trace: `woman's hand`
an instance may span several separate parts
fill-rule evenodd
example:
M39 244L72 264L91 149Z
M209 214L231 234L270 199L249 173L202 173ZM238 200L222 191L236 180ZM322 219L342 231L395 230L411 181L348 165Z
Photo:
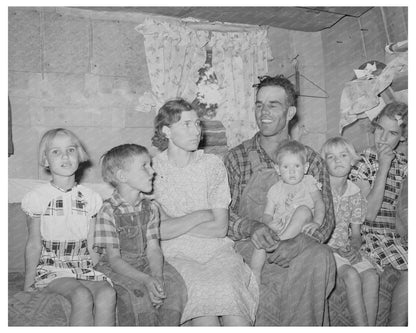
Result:
M209 211L211 216L212 216L211 220L206 221L198 225L189 231L187 234L197 237L206 238L221 238L227 236L228 226L228 209L222 208L214 208ZM202 213L205 211L200 211L198 212Z

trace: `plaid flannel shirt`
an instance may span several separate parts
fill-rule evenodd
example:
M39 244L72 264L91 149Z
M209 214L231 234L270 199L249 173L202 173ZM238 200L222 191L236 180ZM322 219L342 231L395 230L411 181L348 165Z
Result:
M96 251L100 253L107 247L111 247L116 249L120 248L118 233L116 228L114 214L114 206L123 214L126 213L132 213L140 211L142 208L143 199L139 199L134 206L124 200L120 195L116 189L110 198L105 200L99 212L98 212L95 226L94 239L94 244L93 246ZM159 209L153 201L151 203L151 213L147 228L146 238L148 241L154 239L160 239L160 228Z
M233 240L238 240L250 237L250 222L247 217L239 216L238 211L239 203L243 192L253 172L248 156L250 151L256 151L259 155L261 163L264 163L269 168L273 168L274 163L261 146L259 142L259 131L253 138L246 141L229 151L224 159L224 163L228 172L229 182L232 200L231 199L228 234ZM313 175L322 185L322 194L325 205L325 217L323 222L319 229L317 229L311 237L321 243L326 242L333 231L335 221L329 175L324 160L311 148L306 146L308 153L308 160L310 164L308 174Z

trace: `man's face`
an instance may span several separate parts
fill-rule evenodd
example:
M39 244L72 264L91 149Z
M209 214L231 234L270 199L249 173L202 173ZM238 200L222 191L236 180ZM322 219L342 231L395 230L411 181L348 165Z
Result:
M289 118L288 115L289 106L287 104L287 98L285 90L281 87L277 86L266 86L261 88L257 93L255 107L255 111L256 121L260 131L263 136L273 136L279 134L286 127L289 120L293 117L295 109L292 106Z

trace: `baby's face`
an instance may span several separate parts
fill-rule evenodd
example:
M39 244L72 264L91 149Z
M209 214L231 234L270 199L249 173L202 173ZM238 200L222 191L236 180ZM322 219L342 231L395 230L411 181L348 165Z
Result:
M344 177L348 175L351 169L352 163L353 162L352 157L346 147L338 146L337 147L333 147L326 152L325 160L328 170L331 176L336 177Z
M278 159L278 172L282 179L285 183L293 185L298 184L302 180L304 175L307 171L307 164L304 163L301 157L295 154L286 153Z

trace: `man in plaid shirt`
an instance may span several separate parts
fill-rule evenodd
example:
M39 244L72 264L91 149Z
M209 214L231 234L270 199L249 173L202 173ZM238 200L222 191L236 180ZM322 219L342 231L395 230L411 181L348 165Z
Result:
M255 324L260 326L269 325L295 326L316 325L328 325L327 298L335 285L335 264L331 250L324 245L318 244L326 242L332 232L335 222L329 176L324 162L314 150L307 146L310 167L307 173L314 176L322 185L322 194L325 205L325 218L321 226L311 235L302 233L292 239L280 240L276 233L260 221L248 218L247 214L258 208L260 202L266 198L267 189L273 184L263 184L270 182L270 176L259 182L259 173L273 169L273 162L270 157L282 141L289 138L288 124L296 112L296 93L292 83L282 76L260 78L260 83L256 85L257 89L255 114L259 132L251 139L246 141L229 151L224 160L228 173L232 199L230 209L228 236L237 241L236 248L248 262L254 247L268 250L267 262L263 269L260 290L260 304ZM275 178L273 172L273 181L277 182L277 172ZM253 166L260 163L260 168Z

